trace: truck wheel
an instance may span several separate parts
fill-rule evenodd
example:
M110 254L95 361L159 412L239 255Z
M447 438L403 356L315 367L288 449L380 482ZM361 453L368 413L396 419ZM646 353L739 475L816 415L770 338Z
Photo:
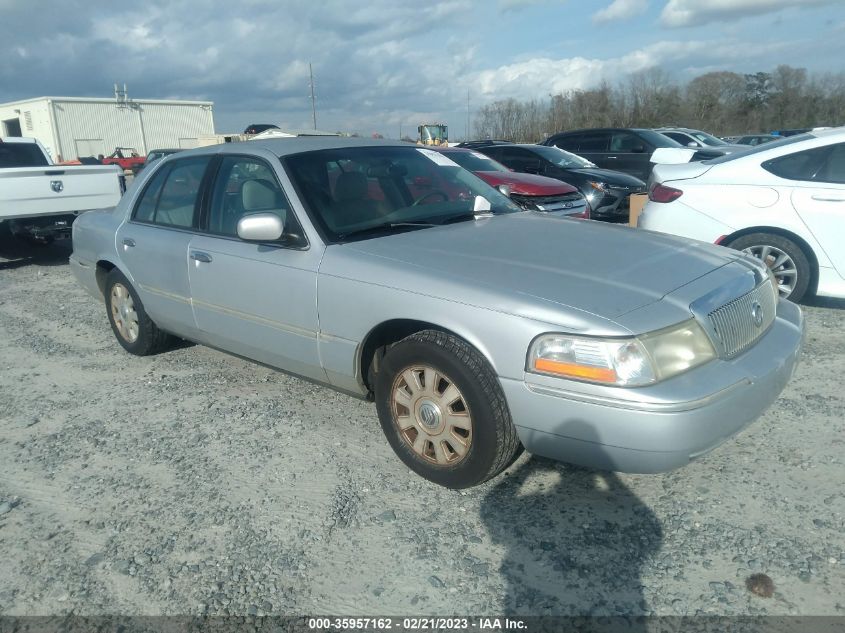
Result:
M376 403L381 426L392 448L408 467L426 479L449 488L465 488L479 484L497 475L514 461L522 449L503 393L494 372L484 357L465 341L444 332L426 330L407 337L389 349L381 361L375 383Z
M115 336L123 348L131 354L142 356L154 354L169 347L173 337L159 329L146 313L137 293L122 273L116 267L108 275L105 286L105 299L108 317Z
M812 273L812 268L806 255L800 247L789 239L779 235L767 233L753 233L734 240L727 245L733 249L740 250L761 260L767 265L774 275L777 282L781 298L787 299L797 303L804 297L808 289Z

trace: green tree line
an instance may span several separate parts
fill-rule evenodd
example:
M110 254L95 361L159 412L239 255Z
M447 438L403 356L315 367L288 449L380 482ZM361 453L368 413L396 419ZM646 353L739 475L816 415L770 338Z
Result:
M673 81L665 71L656 68L632 74L617 84L604 83L590 90L574 90L542 100L500 100L480 108L476 114L473 127L476 138L490 138L524 142L536 142L555 132L581 128L614 126L629 127L685 126L704 130L720 136L760 133L781 129L845 125L845 73L810 74L806 69L780 65L774 71L743 74L727 71L707 72L682 85Z

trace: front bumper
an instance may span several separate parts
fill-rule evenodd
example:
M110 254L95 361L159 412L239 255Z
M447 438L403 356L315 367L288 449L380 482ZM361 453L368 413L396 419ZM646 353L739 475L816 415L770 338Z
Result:
M764 412L777 398L793 374L798 362L804 333L804 322L800 309L790 302L780 301L778 315L770 330L748 351L729 361L717 360L659 385L638 389L614 389L617 397L598 396L543 384L529 373L524 380L501 379L502 384L520 439L527 450L538 455L592 468L635 473L653 473L674 469L711 450L740 431ZM683 380L685 397L677 402L665 398L666 390L679 378ZM661 398L642 398L643 392L661 389ZM690 384L698 391L690 398Z

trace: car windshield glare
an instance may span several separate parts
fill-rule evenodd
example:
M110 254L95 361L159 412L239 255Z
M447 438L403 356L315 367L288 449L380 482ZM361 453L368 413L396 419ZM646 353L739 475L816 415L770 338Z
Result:
M566 169L576 169L593 167L596 165L577 155L556 147L548 146L540 146L532 147L532 150L547 160L560 167Z
M711 146L724 146L729 144L716 137L701 131L696 131L691 133L692 136L706 145Z
M308 152L284 157L283 161L312 216L331 241L342 241L347 234L369 235L368 230L383 227L387 230L407 230L414 226L437 225L463 215L471 218L478 207L476 199L480 196L487 201L493 214L521 212L520 208L499 192L442 154L432 150L407 146L348 147Z
M474 172L508 172L511 170L487 156L478 152L467 150L452 150L454 151L443 152L447 157L465 169Z

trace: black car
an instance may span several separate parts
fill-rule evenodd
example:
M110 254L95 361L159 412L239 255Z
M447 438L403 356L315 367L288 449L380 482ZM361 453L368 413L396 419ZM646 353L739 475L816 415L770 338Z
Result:
M579 155L601 167L626 173L647 181L654 166L650 159L653 152L659 148L688 148L664 135L649 129L635 128L597 128L562 132L551 136L541 144L548 146L554 146ZM692 160L705 160L722 156L726 153L716 148L697 149Z
M252 135L258 134L265 131L269 129L279 129L278 125L272 124L249 124L242 133Z
M473 148L489 156L517 172L536 174L554 178L565 182L579 189L590 202L591 218L607 220L627 220L629 213L629 195L633 193L645 193L647 184L636 177L616 171L601 168L581 157L555 147L527 144L495 144Z

